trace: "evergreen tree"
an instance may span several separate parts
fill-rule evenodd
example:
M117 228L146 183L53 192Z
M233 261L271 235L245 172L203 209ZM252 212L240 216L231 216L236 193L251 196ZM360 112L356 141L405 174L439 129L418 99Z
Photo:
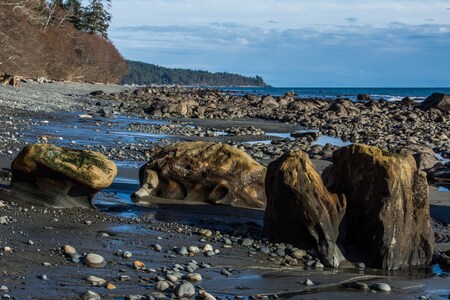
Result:
M83 29L82 28L82 20L83 8L80 0L68 0L64 5L64 9L68 12L69 16L69 21L79 30Z
M81 30L86 31L90 33L95 33L100 34L106 38L107 38L107 30L109 26L110 20L111 22L111 17L110 13L106 10L104 2L106 3L106 7L109 8L111 4L111 0L91 0L90 4L84 9L83 17L81 23Z

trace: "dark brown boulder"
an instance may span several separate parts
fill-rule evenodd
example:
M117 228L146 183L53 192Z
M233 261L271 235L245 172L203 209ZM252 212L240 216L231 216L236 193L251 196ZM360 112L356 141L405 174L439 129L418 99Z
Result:
M333 165L324 170L323 175L324 182L330 191L335 193L344 194L347 200L347 210L341 225L339 243L345 246L345 254L347 259L354 261L363 261L367 266L392 270L400 269L404 267L429 264L432 258L434 246L434 238L431 225L429 211L428 185L425 174L417 169L415 160L411 155L403 154L394 154L383 151L375 147L356 144L341 148L333 154Z
M426 109L435 108L440 110L444 112L450 112L450 95L448 95L441 93L433 93L432 95L425 99L423 103L422 104L422 108Z
M266 189L267 203L264 220L264 233L271 240L275 242L288 242L303 249L317 249L321 260L328 266L338 267L343 258L341 253L336 244L339 232L339 225L344 214L346 205L345 198L330 193L323 184L322 179L306 154L301 151L295 151L284 155L269 165L265 182Z
M152 204L155 196L170 199L201 202L251 208L264 208L266 201L264 189L264 181L266 169L245 152L229 145L204 142L182 142L184 143L173 144L152 153L150 161L140 169L141 188L133 194L133 199L136 203L144 205Z

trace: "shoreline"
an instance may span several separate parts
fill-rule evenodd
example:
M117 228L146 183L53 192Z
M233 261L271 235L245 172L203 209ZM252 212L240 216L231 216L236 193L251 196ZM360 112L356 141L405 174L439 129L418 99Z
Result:
M97 291L103 298L112 299L123 298L130 295L147 295L155 298L172 296L174 285L164 292L156 292L156 283L173 273L188 275L187 267L192 259L198 262L199 267L194 271L203 277L202 281L193 283L196 287L200 285L216 297L253 296L278 294L282 299L293 296L308 299L347 299L351 297L384 298L387 294L372 290L368 292L342 287L341 283L351 279L370 283L387 282L394 290L389 294L399 299L409 299L413 297L450 294L447 276L433 275L430 269L420 271L416 269L390 273L366 269L364 275L379 275L383 277L362 277L361 271L352 266L336 271L331 269L317 270L309 267L300 259L294 262L277 255L280 244L270 244L261 238L262 211L203 205L186 205L181 202L163 203L153 207L134 207L122 199L136 186L139 167L145 160L146 147L167 143L157 140L147 144L140 140L127 140L136 133L124 125L131 113L121 114L114 101L91 98L86 95L100 86L71 86L60 90L65 84L50 85L47 95L45 84L35 96L26 95L24 90L9 91L5 97L12 97L8 102L0 102L0 107L6 107L0 118L13 134L5 137L18 149L25 141L38 141L47 135L45 139L81 148L89 146L109 154L120 161L118 179L111 187L99 193L95 198L101 201L100 210L65 209L61 210L34 208L18 205L8 205L0 209L0 217L6 217L6 223L0 225L0 258L3 283L9 290L0 292L20 299L40 294L42 298L77 298L88 290ZM240 121L181 118L168 118L172 125L167 130L184 132L190 136L178 136L174 139L204 140L194 130L177 127L187 122L201 128L223 130L234 127L245 129L252 125L266 132L291 132L303 126L265 120L249 119ZM82 254L92 252L102 255L107 261L106 267L96 269L88 268L82 262L72 262L60 248L66 244L72 245ZM450 215L450 193L432 190L430 194L433 215L445 223ZM210 257L200 253L193 256L180 255L179 248L193 246L201 248L210 243L219 253ZM450 233L447 227L434 223L438 238L442 238L438 250L450 249ZM117 289L93 286L85 281L91 275L103 277ZM0 158L0 169L9 168L14 154L1 153ZM330 163L318 153L313 161L320 172ZM91 118L81 118L71 112L72 118L59 114L60 110L89 114ZM252 131L250 135L236 136L237 144L259 137ZM275 149L257 160L266 164L274 157ZM248 151L266 151L267 145L250 145ZM132 265L135 260L143 261L146 270L136 270ZM29 122L29 108L50 112L35 112L35 118ZM200 229L212 230L212 237L205 237L200 234ZM113 111L109 117L100 116L102 108ZM253 240L250 247L242 245L245 236ZM111 92L126 91L128 87L112 87ZM138 114L131 118L144 123L148 122ZM303 284L307 278L316 284L310 287ZM126 251L133 253L131 259L121 256ZM290 142L280 139L280 149ZM161 252L155 251L155 243L163 247ZM129 111L141 107L130 103ZM164 127L151 127L150 130L165 130ZM6 187L9 181L3 180L0 187ZM53 103L46 97L61 99ZM6 252L4 247L11 247L13 252ZM111 205L104 205L110 200L115 200ZM202 262L212 267L200 267ZM49 136L63 137L62 141ZM7 106L15 100L13 107ZM104 101L106 105L95 105ZM210 137L219 141L221 137ZM28 93L34 90L29 86Z

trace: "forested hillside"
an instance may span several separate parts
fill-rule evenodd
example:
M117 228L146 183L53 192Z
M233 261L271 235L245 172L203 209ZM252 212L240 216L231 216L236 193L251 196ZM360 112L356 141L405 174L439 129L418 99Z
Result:
M127 69L126 63L115 47L107 38L107 30L111 17L106 9L110 0L93 0L89 1L67 0L54 0L50 1L38 0L23 0L19 1L1 0L0 5L0 72L30 77L46 77L50 79L78 81L89 81L111 83L119 81ZM86 6L81 5L86 2Z
M165 85L169 84L190 85L224 86L268 86L260 76L250 77L246 77L241 75L223 72L219 73L213 73L206 71L202 71L186 69L175 69L162 67L157 65L133 61L127 61L130 68L128 72L125 76L122 81L123 84L154 84Z

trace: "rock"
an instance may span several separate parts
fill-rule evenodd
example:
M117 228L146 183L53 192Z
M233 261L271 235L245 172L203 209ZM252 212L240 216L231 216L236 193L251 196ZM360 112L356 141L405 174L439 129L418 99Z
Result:
M106 280L102 278L91 275L92 276L87 277L86 281L91 284L97 286L102 286L106 284Z
M179 298L191 298L195 296L195 289L193 285L191 283L187 282L183 282L175 287L174 292L175 296Z
M450 112L450 95L448 95L441 93L433 93L432 95L425 99L422 103L422 108L427 109L435 108L440 110L444 112Z
M403 154L394 154L369 146L356 144L341 148L333 153L333 164L325 169L322 175L324 182L330 191L345 195L347 202L347 208L340 229L340 241L346 249L351 249L345 256L352 261L364 262L365 266L394 270L409 266L422 265L428 265L432 258L434 247L434 238L430 220L428 192L428 186L425 173L417 170L415 160L411 155Z
M97 254L93 253L90 253L85 256L85 263L88 267L95 268L101 268L105 266L106 264L106 263L105 259L101 256Z
M81 297L82 300L97 300L101 299L100 295L93 291L88 291L84 293Z
M264 218L264 234L271 240L275 242L287 242L304 249L317 248L321 260L329 266L338 267L343 258L336 244L338 236L339 225L344 214L346 205L345 197L339 197L329 192L324 185L320 176L308 157L303 151L294 151L290 153L285 154L275 161L269 164L267 172L266 181L267 206Z
M190 254L191 253L194 254L194 255L200 253L201 251L199 247L195 246L189 246L188 250Z
M371 99L370 95L366 94L358 94L357 96L357 100L362 101L364 101L371 100Z
M164 280L161 280L156 283L156 290L162 292L166 290L170 287L168 282Z
M370 288L376 290L385 292L389 292L391 291L391 287L388 284L384 283L375 283L371 285Z
M122 255L123 258L128 258L132 257L132 253L128 251L125 251Z
M133 262L133 268L137 270L141 270L145 268L145 264L142 262L137 260Z
M291 257L296 259L300 259L306 256L307 254L308 253L304 250L298 249L294 251L290 254Z
M72 256L76 254L77 254L77 250L73 247L69 245L65 245L63 248L64 254L68 256Z
M191 273L193 274L189 274L186 276L186 280L195 282L202 281L202 276L198 273Z
M117 169L114 163L101 153L87 150L73 150L59 147L49 144L36 144L27 146L17 155L12 164L12 177L11 188L12 196L18 201L34 205L56 208L83 207L92 208L91 200L94 193L110 185L117 173Z
M198 293L201 297L203 297L204 300L216 300L216 298L209 293L204 290L199 290Z
M212 231L208 229L200 229L199 234L204 237L208 237L207 238L212 236Z
M410 144L401 149L401 153L402 152L408 153L412 155L416 161L417 167L420 170L427 170L432 168L437 164L439 163L439 160L437 159L433 149L430 148L419 144Z
M184 143L173 144L151 154L150 162L140 169L140 177L141 187L132 197L137 204L150 204L152 196L189 201L195 201L234 206L256 208L263 208L265 204L264 179L266 168L255 161L246 153L236 148L226 145L203 142L182 142Z
M113 290L117 288L114 284L108 282L105 287L109 290Z
M304 285L309 286L313 286L314 284L314 282L309 279L306 279L303 283Z
M253 244L252 240L248 238L244 238L242 241L241 245L245 247L249 247L253 245Z

